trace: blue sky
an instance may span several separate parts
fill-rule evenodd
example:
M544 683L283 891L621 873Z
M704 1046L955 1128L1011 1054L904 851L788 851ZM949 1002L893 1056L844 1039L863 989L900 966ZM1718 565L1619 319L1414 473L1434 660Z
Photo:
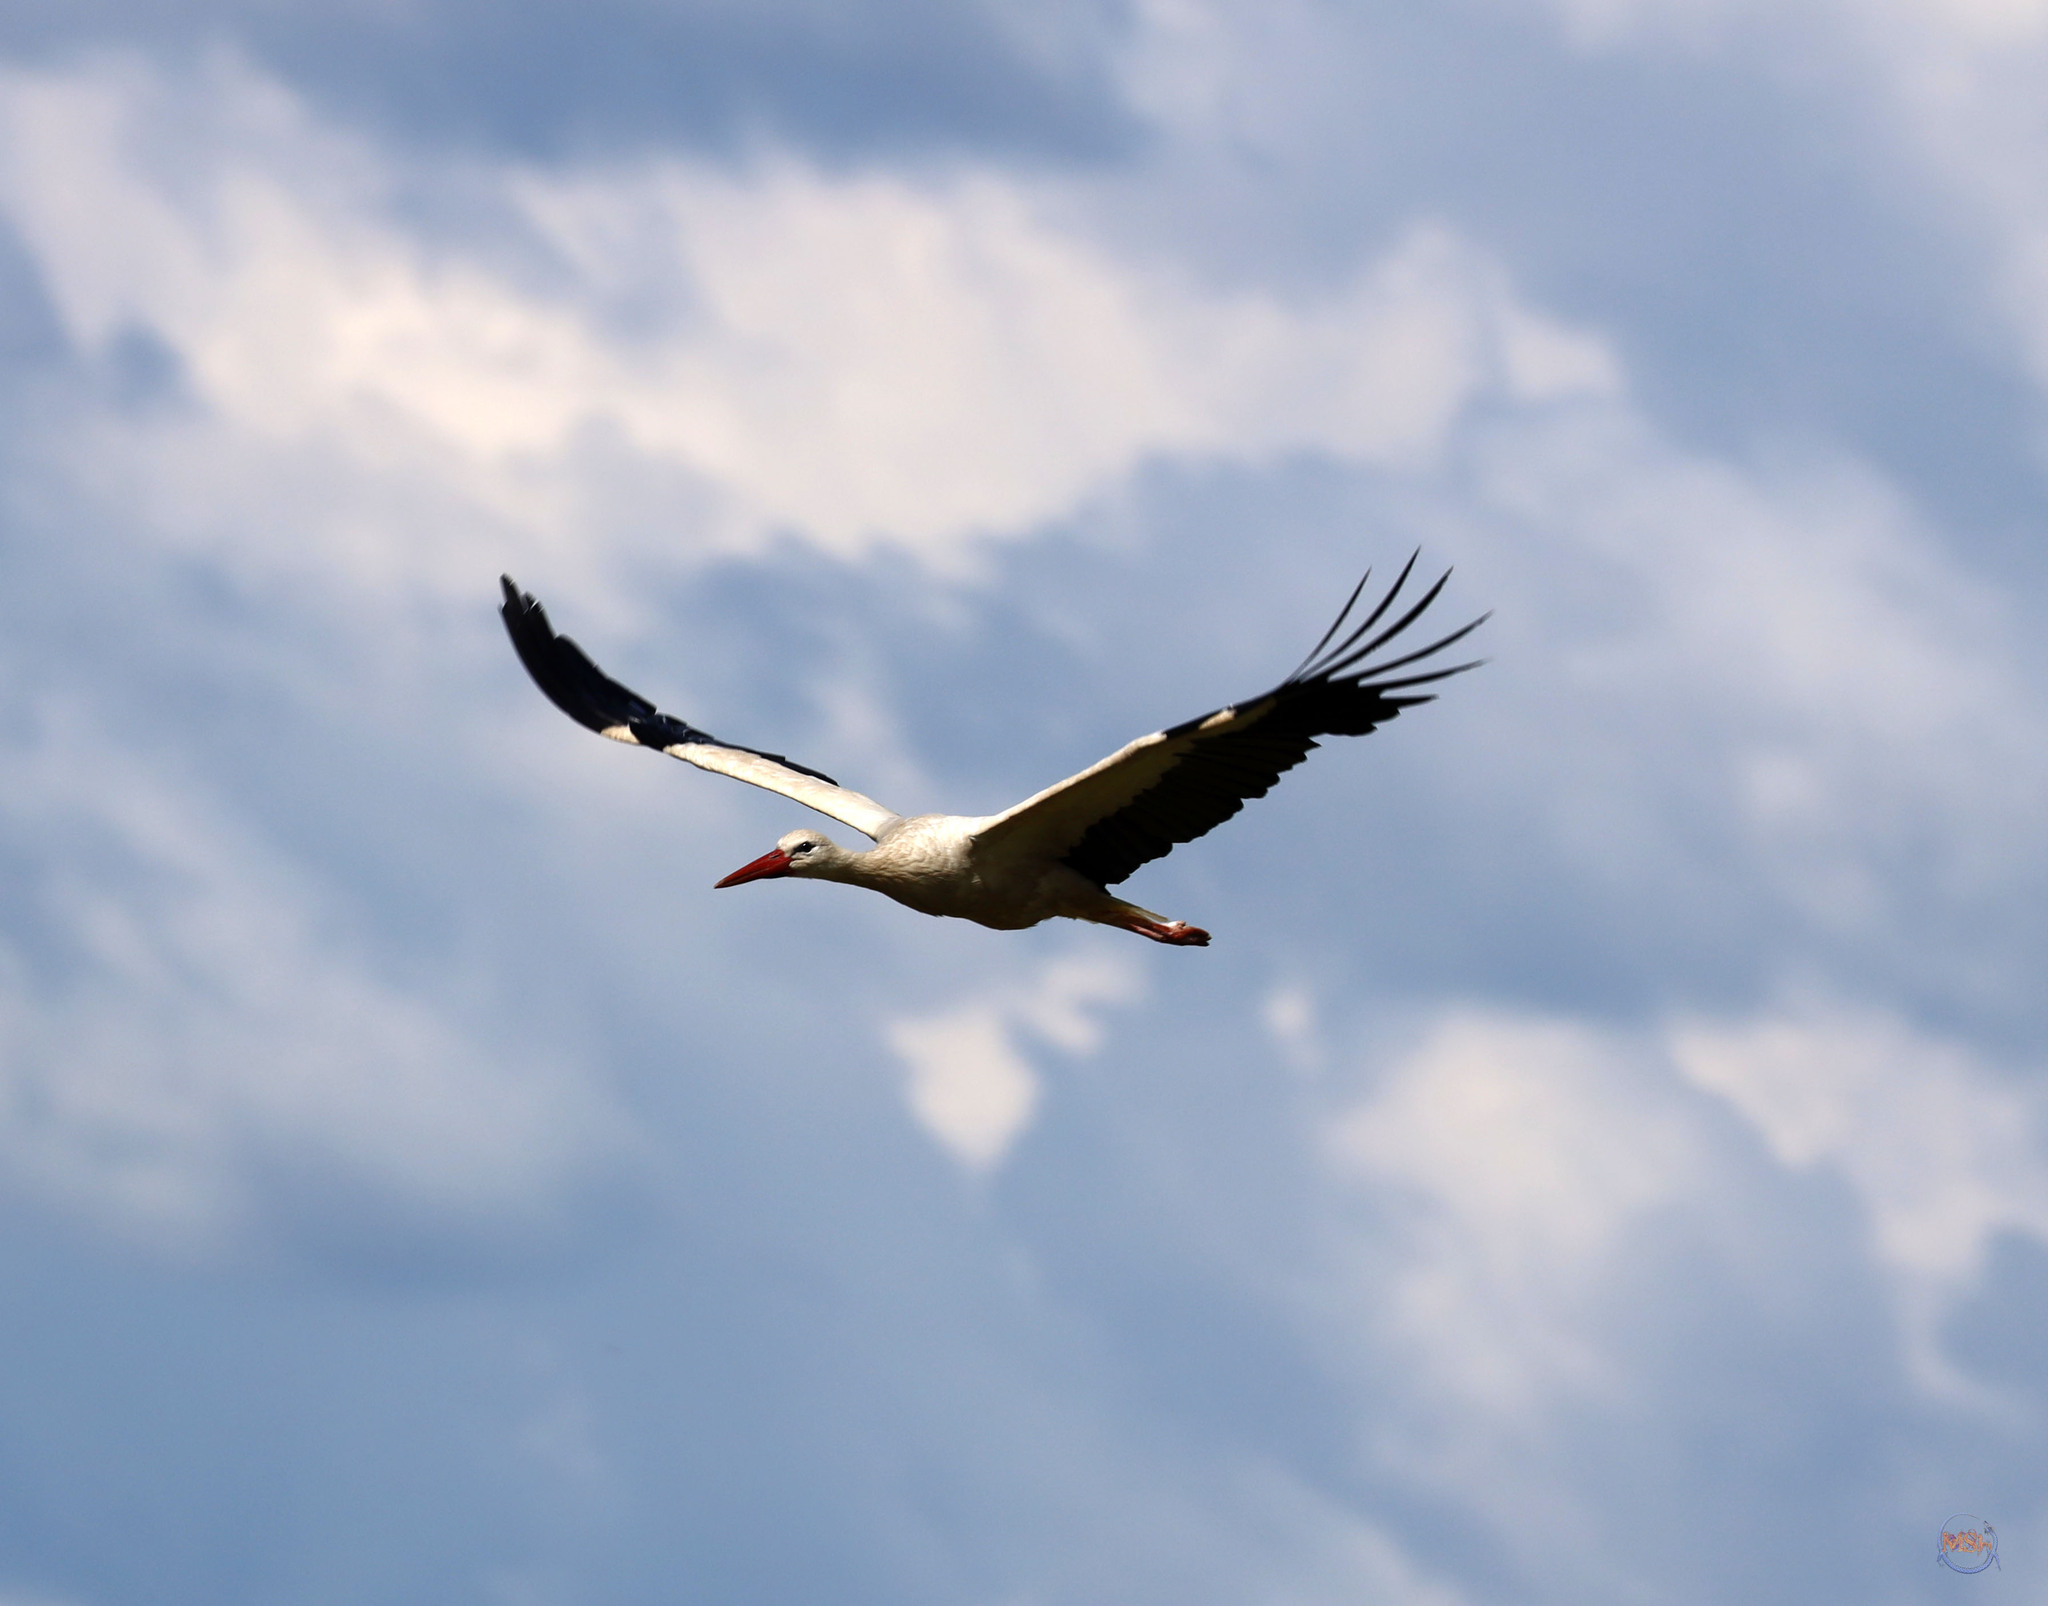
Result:
M2034 1599L2048 1547L2048 1126L2043 497L2048 431L2048 7L2039 0L1457 0L1432 8L1308 3L195 3L16 0L0 26L0 1606L829 1600L985 1606L1386 1602L1396 1606ZM1488 608L1487 667L1370 741L1338 742L1233 823L1139 874L1129 895L1216 934L1187 952L1081 927L988 933L828 886L709 887L808 816L784 801L590 739L531 689L493 613L508 570L621 677L712 731L795 755L905 810L994 811L1151 729L1268 685L1310 645L1359 571L1422 547L1459 617ZM1933 1561L1952 1512L1997 1524L2004 1570L1964 1581Z

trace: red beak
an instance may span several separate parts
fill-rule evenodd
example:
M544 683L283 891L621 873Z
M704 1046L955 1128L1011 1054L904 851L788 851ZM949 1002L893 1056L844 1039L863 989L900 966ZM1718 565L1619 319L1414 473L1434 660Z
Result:
M785 876L790 873L791 859L778 848L726 876L715 884L715 889L721 889L756 880Z

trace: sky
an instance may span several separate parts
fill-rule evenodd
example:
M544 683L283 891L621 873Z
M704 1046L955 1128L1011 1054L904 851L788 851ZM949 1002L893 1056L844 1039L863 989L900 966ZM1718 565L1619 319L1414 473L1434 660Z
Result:
M965 1606L1620 1606L2038 1600L2048 1568L2048 653L2048 0L525 0L8 0L0 37L0 1606L594 1606L659 1600ZM1216 937L1199 951L1063 923L999 934L823 884L710 885L813 817L791 802L592 738L533 690L494 613L508 571L617 676L698 725L816 766L904 811L996 812L1143 733L1268 687L1298 661L1368 564L1383 578L1419 548L1448 626L1487 610L1484 667L1366 741L1334 740L1264 801L1119 889ZM1996 1526L2000 1567L1961 1579L1936 1563L1943 1523L1964 1512Z

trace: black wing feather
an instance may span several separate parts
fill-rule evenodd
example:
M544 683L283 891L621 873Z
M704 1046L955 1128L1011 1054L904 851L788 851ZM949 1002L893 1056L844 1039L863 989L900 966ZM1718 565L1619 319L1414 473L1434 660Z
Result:
M501 613L515 650L536 684L557 707L581 724L598 733L625 727L639 744L661 751L673 746L702 744L750 753L831 785L839 784L830 777L783 756L728 743L659 710L645 698L606 675L572 639L555 633L540 602L531 594L521 592L509 576L500 577L505 599Z
M1196 742L1161 780L1113 813L1093 823L1062 861L1100 886L1112 886L1181 843L1194 840L1236 814L1248 800L1264 796L1286 771L1301 763L1325 735L1366 735L1407 708L1433 700L1433 694L1416 694L1413 689L1477 667L1477 660L1398 679L1385 678L1389 672L1430 658L1478 628L1490 614L1397 659L1356 667L1371 654L1399 637L1424 614L1443 589L1449 571L1391 625L1361 646L1357 644L1388 612L1414 569L1414 555L1367 617L1327 653L1364 591L1364 579L1301 667L1268 693L1233 707L1273 706L1249 724ZM1193 735L1220 709L1163 732L1169 740Z

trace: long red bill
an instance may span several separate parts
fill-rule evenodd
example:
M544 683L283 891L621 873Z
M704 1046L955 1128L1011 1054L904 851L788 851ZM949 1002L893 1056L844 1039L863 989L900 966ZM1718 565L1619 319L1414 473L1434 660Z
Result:
M715 889L721 889L756 880L784 876L790 873L791 859L778 848L726 876L715 884Z

